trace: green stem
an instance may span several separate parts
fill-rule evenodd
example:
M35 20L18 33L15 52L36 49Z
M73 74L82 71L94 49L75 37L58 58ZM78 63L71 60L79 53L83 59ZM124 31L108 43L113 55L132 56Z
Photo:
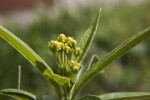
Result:
M60 67L60 66L56 58L56 54L54 52L53 54L54 60L58 67Z
M71 59L69 60L73 60L74 55L72 50Z
M64 67L64 50L62 53L62 61Z
M64 100L68 100L69 99L68 96L68 89L65 87L63 87L64 93Z
M68 64L68 55L65 54L65 66L69 65Z
M65 96L65 100L68 100L68 96Z
M59 62L62 68L63 68L61 58L61 53L60 51L58 55L59 57Z

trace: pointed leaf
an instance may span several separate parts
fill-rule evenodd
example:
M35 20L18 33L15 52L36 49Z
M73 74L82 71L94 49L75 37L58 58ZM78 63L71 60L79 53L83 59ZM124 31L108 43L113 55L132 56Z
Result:
M78 43L78 47L79 47L83 50L82 54L78 57L77 61L80 62L82 62L86 55L91 44L96 33L99 22L100 15L101 11L101 7L100 10L96 20L85 32L84 34Z
M131 100L136 99L134 100L145 99L150 99L150 93L146 92L125 92L121 93L110 93L102 95L101 95L98 97L102 99L100 100Z
M38 54L37 54L25 43L20 39L17 37L12 33L0 25L0 36L4 39L11 45L21 53L31 64L36 67L42 72L46 69L49 68L49 67ZM53 74L52 70L51 71Z
M96 61L100 60L100 57L97 55L93 55L89 63L87 70L89 70L94 60L95 57Z
M65 79L62 77L55 74L54 73L52 70L41 57L32 50L27 44L17 37L12 33L0 25L0 37L1 37L5 40L17 50L29 61L32 65L39 69L39 71L43 73L46 69L49 69L49 72L51 75L50 79L51 78L57 82L59 81L57 81L58 79L56 77L59 77L59 79L64 80L66 80L66 77ZM61 84L60 82L61 85L68 84L68 83ZM58 87L53 86L56 88ZM60 92L56 94L58 94L61 92L59 91ZM56 78L56 80L54 79ZM57 90L56 92L58 92Z
M146 38L150 36L150 27L147 28L142 31L141 31L128 39L122 43L110 52L105 56L102 58L89 69L80 79L78 79L76 83L73 87L71 91L72 92L71 95L72 93L72 98L74 98L74 97L79 90L93 77L100 71L109 64L116 59L121 56L136 45Z
M121 92L123 93L119 92L121 93L117 92L119 93L110 93L98 96L92 95L87 95L82 97L76 100L133 100L146 99L150 99L150 93L146 92Z
M4 90L0 90L0 94L1 94L13 97L18 99L25 100L36 100L36 96L28 92L22 90L14 89L2 89Z

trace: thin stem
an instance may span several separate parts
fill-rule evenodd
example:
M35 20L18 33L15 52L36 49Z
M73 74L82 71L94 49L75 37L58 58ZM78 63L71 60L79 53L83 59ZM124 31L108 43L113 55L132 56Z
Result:
M62 53L62 57L63 67L64 65L64 50Z
M69 65L68 64L68 55L65 54L65 66Z
M68 91L66 87L62 87L62 88L64 91L64 100L68 100Z
M58 55L59 57L59 62L61 66L62 67L63 67L62 64L61 57L61 53L60 51Z
M56 58L56 54L54 52L53 54L54 60L58 67L60 67L60 66Z
M69 60L73 60L74 55L72 50L71 59Z

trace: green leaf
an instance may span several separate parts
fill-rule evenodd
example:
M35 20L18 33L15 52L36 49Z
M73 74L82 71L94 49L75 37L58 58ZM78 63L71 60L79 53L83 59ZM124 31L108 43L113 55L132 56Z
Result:
M43 74L48 77L54 79L55 79L55 81L61 84L68 86L70 86L70 82L67 77L62 77L56 74L55 75L51 74L51 70L47 69L46 69Z
M98 96L100 97L98 98L101 98L103 100L130 100L137 99L135 100L140 99L148 99L149 98L150 100L150 93L146 92L121 92L123 93L119 92L121 93L117 92L119 93L110 93Z
M4 90L0 90L0 94L1 94L13 97L18 99L25 100L36 100L36 96L28 92L22 90L14 89L2 89Z
M0 25L0 36L4 39L11 45L21 53L32 65L33 63L33 66L35 66L42 72L46 69L50 67L44 62L42 58L38 55L25 43L20 39L17 37L12 33ZM52 71L51 69L51 73L53 73Z
M96 62L101 59L100 58L98 55L93 55L89 63L87 70L90 69L91 66L94 61L94 57L96 60Z
M119 93L110 93L98 96L90 95L85 96L80 98L81 99L76 99L79 100L133 100L146 99L150 99L150 93L146 92L119 92L121 93L117 92Z
M78 46L79 47L83 50L82 54L78 57L77 61L80 62L82 62L86 55L91 44L96 33L99 22L100 15L101 11L101 7L97 17L96 21L87 29L82 37L78 43L77 47Z
M12 33L0 25L0 36L4 39L17 50L29 61L32 65L39 69L39 70L42 74L46 69L49 69L50 77L51 78L57 82L60 82L61 79L63 82L69 82L65 80L67 79L66 78L59 76L55 74L54 73L52 70L41 57L37 54L25 43L20 39L17 37ZM60 83L59 84L63 85L68 84L70 83L66 83L62 84L62 82ZM57 94L61 94L60 93L60 92L61 91L57 91L56 92ZM59 88L57 87L53 86L56 88ZM60 89L56 89L54 90L58 90ZM58 92L59 92L59 93L57 93Z
M125 53L139 43L146 38L150 36L150 27L147 28L142 31L141 31L128 39L122 43L110 52L105 56L102 58L96 63L88 70L87 71L81 78L77 80L76 84L74 86L71 91L72 92L71 95L72 93L72 98L74 98L78 91L93 77L105 67L113 61L124 54Z
M88 64L83 67L82 65L82 67L78 73L77 79L78 79L82 76L83 76L84 73L89 69L92 64L95 58L97 62L99 59L100 59L98 55L92 55L92 56Z

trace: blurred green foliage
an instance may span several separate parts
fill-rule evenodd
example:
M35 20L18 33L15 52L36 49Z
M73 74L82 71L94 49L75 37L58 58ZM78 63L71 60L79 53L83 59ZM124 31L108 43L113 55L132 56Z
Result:
M56 71L57 69L52 58L52 54L48 48L48 42L57 38L58 34L63 33L67 36L73 36L78 40L84 31L94 20L99 8L99 5L90 5L85 7L81 7L71 13L66 9L61 9L59 15L54 18L48 15L48 12L44 10L38 12L38 18L30 25L26 28L22 28L20 25L12 24L5 24L4 26L14 33L29 45L34 50ZM140 44L123 56L118 60L109 65L104 71L104 72L99 74L86 85L79 94L79 96L89 93L93 94L97 94L118 91L150 91L149 82L150 84L150 76L149 72L150 68L150 39L148 38ZM97 54L101 57L103 56L123 41L134 34L147 27L150 26L150 15L149 11L150 7L150 3L148 0L147 2L138 4L130 4L123 2L116 5L106 5L102 4L101 7L103 8L102 10L99 27L93 43L84 62L88 61L92 54ZM17 88L17 66L20 65L22 66L22 81L21 85L23 90L30 91L36 95L38 95L38 98L41 100L42 96L47 95L53 94L53 90L51 86L49 86L47 82L33 66L21 55L17 51L4 41L5 40L0 39L0 89L7 88ZM0 96L0 99L7 100L12 100L4 96Z

